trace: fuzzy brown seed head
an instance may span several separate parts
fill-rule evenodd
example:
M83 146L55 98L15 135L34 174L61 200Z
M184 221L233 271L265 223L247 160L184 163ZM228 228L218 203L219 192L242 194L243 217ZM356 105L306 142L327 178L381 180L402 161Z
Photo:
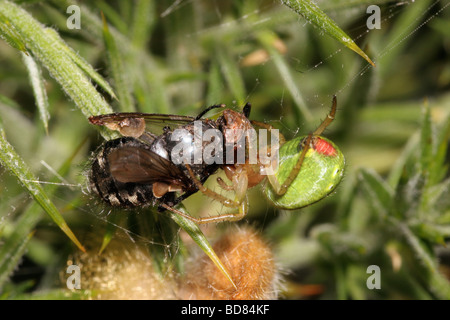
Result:
M167 275L163 276L155 271L151 258L147 250L135 243L121 239L112 241L102 254L98 254L98 246L95 246L96 250L89 250L85 253L78 253L69 261L80 268L81 278L81 290L90 290L93 294L88 298L103 300L119 300L176 299L175 294L177 287L173 276Z
M179 294L182 299L210 299L214 300L219 299L223 300L228 299L236 300L245 299L253 300L260 299L276 299L279 283L279 276L278 271L274 262L272 253L269 247L257 233L249 228L243 229L231 229L214 245L214 249L219 258L229 272L238 289L235 289L231 283L211 261L208 257L202 256L200 260L194 259L187 265L185 282Z

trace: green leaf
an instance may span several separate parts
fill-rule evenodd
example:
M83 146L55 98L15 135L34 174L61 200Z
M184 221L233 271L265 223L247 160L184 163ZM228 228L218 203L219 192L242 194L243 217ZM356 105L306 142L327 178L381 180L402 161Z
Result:
M82 70L93 80L109 94L113 98L117 98L113 90L109 84L99 73L95 71L93 67L87 62L71 48L67 45L55 30L47 27L44 31L49 38L54 41L53 45L68 57Z
M411 136L403 149L401 154L396 161L392 167L389 173L388 180L389 185L394 189L397 188L402 175L404 174L405 166L412 156L417 149L419 144L420 137L419 136L419 132L417 132Z
M437 132L435 137L435 150L433 154L433 160L430 165L430 171L429 180L430 186L437 183L444 179L449 168L449 164L446 160L446 157L448 149L448 142L450 139L450 115L449 113L442 123L442 127Z
M125 13L118 11L115 10L112 5L107 2L102 0L103 1L97 1L96 5L101 11L101 12L106 18L120 33L125 34L126 34L129 27L123 17Z
M433 140L432 125L429 105L425 104L423 112L423 117L421 129L420 146L419 144L420 150L420 169L421 173L425 176L429 176L429 169L432 162L433 150Z
M23 240L33 233L33 230L42 218L43 214L42 209L37 202L33 202L18 218L15 222L13 228L13 232L7 235L0 248L0 270L5 270L0 273L0 277L4 276L4 272L9 274L13 269L17 268L17 264L14 265L9 262L13 258L17 263L21 260L16 257L22 257L28 248L31 255L32 251L30 245L34 243L32 241L29 246L23 245ZM74 151L70 156L63 164L60 168L56 177L51 182L58 182L60 176L65 176L71 167L75 156L86 142L86 140L76 147ZM53 194L59 186L59 184L47 184L45 190L50 197ZM10 264L10 266L5 268L4 264ZM38 256L41 260L42 255Z
M292 98L297 106L304 117L306 121L310 122L313 118L311 113L307 106L299 89L299 87L294 80L291 71L291 67L287 64L285 60L278 50L277 51L273 45L275 39L274 35L268 32L259 32L258 35L258 40L262 43L264 47L269 53L279 73L282 80L285 84L290 93Z
M13 247L8 246L7 251L8 254L3 253L3 249L0 253L0 293L5 282L8 278L11 273L13 272L21 258L26 247L35 232L32 232L22 239Z
M151 238L151 242L148 242L147 247L152 259L155 270L162 275L172 271L174 267L179 271L181 266L181 261L182 255L178 254L182 249L182 243L179 238L179 228L170 217L159 212L154 208L150 208L150 210L145 210L145 214L141 213L133 216L132 219L137 219L131 223L128 221L128 226L137 225L139 232L139 234L147 238ZM168 259L172 259L170 263L168 263Z
M8 1L0 1L0 14L7 20L0 20L0 30L5 29L5 21L8 21L22 38L27 48L33 55L38 60L45 66L67 94L71 98L86 117L112 112L111 108L97 91L90 81L86 74L93 76L95 80L101 82L91 67L70 48L64 43L56 32L52 29L46 28L37 21L27 12L20 7ZM102 127L98 127L102 134L106 138L111 138L116 136L116 134Z
M377 62L380 67L380 73L385 77L390 74L394 70L396 70L395 66L402 57L405 52L405 47L409 45L408 40L411 39L410 34L422 23L426 13L432 6L430 0L412 1L403 11L400 16L390 29L384 40L386 44L384 49Z
M227 50L225 46L219 46L216 50L217 56L222 73L230 90L232 95L237 101L238 105L243 105L245 101L246 97L246 92L244 82L240 71L238 65L230 55L229 51Z
M134 3L134 11L131 28L130 29L131 34L130 35L133 46L140 48L144 48L151 37L152 28L155 22L156 13L155 12L155 2L146 0L139 0Z
M128 112L136 111L135 110L129 84L126 78L126 74L124 71L123 58L117 47L116 41L113 36L109 31L108 25L106 20L102 14L103 20L103 37L104 41L109 62L109 65L114 82L117 89L119 102L121 107L121 111Z
M27 54L27 50L24 42L21 36L10 22L7 17L5 17L0 11L0 37L2 38L9 44L13 47Z
M423 242L414 233L406 224L397 220L393 218L391 220L401 233L404 235L410 246L415 252L418 259L423 262L427 269L432 272L436 272L438 270L436 269L437 265L436 260L431 256Z
M420 238L425 239L435 244L445 245L444 235L442 233L439 227L440 226L436 226L429 223L417 223L412 225L411 224L411 228L415 234L417 234Z
M394 196L394 192L391 188L374 170L368 169L360 169L359 173L360 179L368 198L368 200L379 216L386 216L390 211L391 205L393 201Z
M224 85L221 77L219 68L219 64L214 59L211 66L209 71L208 82L208 90L207 94L206 103L208 106L217 104L221 101L223 93L223 89Z
M133 92L136 98L136 103L141 111L145 112L160 113L171 113L171 102L165 81L166 71L156 60L153 55L147 54L143 54L142 48L134 46L130 39L119 32L113 27L109 26L109 31L119 45L118 48L127 63L127 71L128 81L134 85ZM99 13L90 7L77 2L82 12L83 27L80 32L84 33L86 37L95 37L95 39L102 39L103 23ZM119 2L120 11L123 16L127 16L128 12L137 7L133 3ZM101 130L102 135L106 138L118 137L107 130ZM108 106L111 111L99 111L94 114L112 113L112 109ZM141 6L147 6L143 2ZM147 32L152 31L148 28ZM147 13L151 15L151 11ZM145 12L140 13L145 15Z
M112 212L107 216L107 224L105 234L104 234L101 246L99 250L99 254L103 254L102 253L106 248L112 239L117 229L119 223L123 215L120 214L120 213Z
M16 153L14 149L5 138L5 134L3 128L0 127L0 163L12 173L15 175L22 185L26 188L36 201L60 228L77 246L80 250L85 251L84 247L81 244L70 229L64 219L41 186L37 178L36 179L20 156Z
M315 25L324 32L358 54L362 57L373 66L376 66L372 61L356 44L344 31L337 26L335 22L328 17L313 1L307 0L282 0L282 3L291 9L295 12L303 16L307 20Z
M35 61L30 55L23 53L22 56L24 62L27 68L29 75L31 84L33 89L36 102L40 115L42 121L45 129L48 134L48 122L50 118L49 110L49 104L45 88L45 85L40 68Z
M413 251L415 252L417 258L424 266L428 272L427 276L429 277L429 285L431 290L442 299L450 299L450 285L447 279L445 279L438 269L438 264L436 258L430 253L428 248L424 244L421 239L417 237L411 229L405 224L401 222L394 218L388 219L396 226L398 231L405 237Z
M20 107L18 103L8 97L4 95L0 94L0 103L10 107L14 109L19 109Z

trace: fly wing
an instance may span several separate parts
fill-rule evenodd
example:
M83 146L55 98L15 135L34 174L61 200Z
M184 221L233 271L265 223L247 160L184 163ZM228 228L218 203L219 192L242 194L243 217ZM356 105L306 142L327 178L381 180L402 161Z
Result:
M106 114L94 116L89 117L89 121L93 124L99 125L103 125L109 122L119 122L125 119L130 118L140 118L144 119L148 123L163 123L172 124L170 123L183 124L188 123L193 121L196 119L195 117L178 115L164 114L141 113L137 112L125 112L121 113L116 113Z
M113 177L117 180L124 183L141 183L150 184L158 182L164 182L170 184L176 184L182 186L186 186L189 182L189 180L179 167L168 160L149 150L142 148L127 146L111 152L108 157L110 167L110 171Z
M164 127L170 127L172 130L192 122L197 119L195 117L165 114L138 113L136 112L127 113L115 113L93 116L89 117L90 122L95 125L103 125L113 130L117 130L126 136L131 136L138 137L146 130L154 134L158 135L162 133ZM131 130L131 134L126 132Z

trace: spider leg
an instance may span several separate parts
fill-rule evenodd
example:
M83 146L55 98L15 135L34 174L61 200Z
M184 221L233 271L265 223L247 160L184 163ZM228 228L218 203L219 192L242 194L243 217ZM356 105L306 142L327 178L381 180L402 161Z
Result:
M248 180L245 172L233 176L233 190L235 191L236 199L234 200L229 199L218 193L204 186L198 179L193 172L189 164L185 164L191 178L201 193L221 203L225 206L231 208L238 208L238 213L231 213L208 217L196 218L190 216L186 216L184 213L175 211L176 209L163 204L163 207L179 214L199 224L214 222L231 221L237 221L242 219L248 212L248 205L246 195ZM224 182L223 185L228 187Z
M286 179L281 186L275 175L267 175L268 179L274 190L278 195L282 195L286 193L289 187L296 178L301 169L303 163L306 155L309 149L314 147L314 141L316 136L319 136L334 119L336 111L337 105L337 101L336 96L333 96L331 110L327 116L320 125L314 132L309 134L301 143L298 147L302 146L302 151L299 158Z
M334 94L332 101L332 105L330 113L327 115L326 119L324 119L320 126L316 129L313 133L314 136L318 136L321 135L328 125L334 120L337 106L337 99L335 95Z
M251 120L251 124L268 130L269 132L275 129L273 126L267 123L257 121L253 120ZM285 142L286 141L284 136L280 133L279 134L279 142L280 146L284 144Z
M186 214L179 210L166 204L161 204L161 208L162 207L172 212L180 215L192 221L197 224L217 223L227 221L236 221L240 220L245 217L248 211L248 206L247 201L243 201L239 207L238 213L232 213L219 215L215 216L205 217L196 218Z
M238 207L239 205L240 204L235 201L231 200L216 192L204 186L198 179L193 172L190 166L191 165L185 164L186 167L188 171L190 177L193 181L199 190L201 192L205 195L221 203L225 206L227 207L234 208Z
M219 177L216 179L219 186L223 189L227 191L230 191L234 190L234 187L226 184L222 178Z
M312 135L311 132L303 142L302 141L303 148L299 158L286 179L281 186L277 178L274 174L268 175L267 177L274 190L278 195L282 195L286 193L291 184L295 179L300 171L305 157L307 152L311 148Z

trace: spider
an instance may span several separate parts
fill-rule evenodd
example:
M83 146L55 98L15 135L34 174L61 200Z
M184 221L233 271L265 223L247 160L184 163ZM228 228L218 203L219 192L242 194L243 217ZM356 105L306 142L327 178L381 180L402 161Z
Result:
M321 135L334 119L336 114L337 102L336 96L333 96L331 111L315 131L304 136L288 141L280 134L279 143L272 146L267 146L259 155L266 152L267 157L275 158L279 151L279 161L275 160L265 164L260 161L252 164L247 161L243 163L226 164L221 167L232 184L228 184L219 177L216 182L222 189L234 192L235 198L230 199L204 186L191 169L189 164L185 164L191 178L200 192L230 208L237 209L235 213L231 213L199 218L189 217L179 210L162 205L167 209L182 215L199 224L227 221L238 221L245 217L248 212L247 190L261 183L266 183L263 191L268 199L276 206L283 209L298 209L314 203L329 195L337 186L342 179L345 163L344 157L335 144ZM251 125L267 129L270 133L274 128L268 124L251 120Z

